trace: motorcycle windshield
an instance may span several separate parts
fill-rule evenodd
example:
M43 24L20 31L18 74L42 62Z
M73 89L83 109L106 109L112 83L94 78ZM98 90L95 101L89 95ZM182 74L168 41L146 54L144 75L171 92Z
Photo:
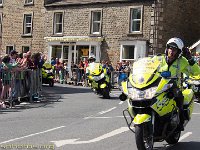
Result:
M150 58L151 57L148 57L140 59L133 64L132 75L132 80L134 84L135 87L140 88L140 87L142 88L146 86L144 85L148 85L147 83L152 80L158 67L159 67L160 62L156 59Z
M90 73L92 75L99 75L100 74L102 70L100 65L102 64L98 63L91 63L89 67Z

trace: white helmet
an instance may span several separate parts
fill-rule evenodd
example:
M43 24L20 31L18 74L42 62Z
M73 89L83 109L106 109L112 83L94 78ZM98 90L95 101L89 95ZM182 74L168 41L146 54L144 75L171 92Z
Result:
M95 62L96 58L94 55L90 55L88 60L94 60Z
M168 46L172 46L173 47L181 50L181 52L184 46L183 41L179 38L175 38L177 37L169 39L166 45L168 48Z
M182 50L184 46L184 44L182 40L179 38L176 37L169 39L166 45L167 48L172 47L180 50L179 52L178 59L182 54ZM167 55L167 51L166 49L166 53Z

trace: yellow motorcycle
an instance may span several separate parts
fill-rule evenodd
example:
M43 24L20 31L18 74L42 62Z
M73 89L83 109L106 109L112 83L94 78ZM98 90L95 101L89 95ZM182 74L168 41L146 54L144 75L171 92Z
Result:
M177 143L180 137L181 131L177 129L180 122L179 110L174 99L174 93L173 88L176 84L177 78L171 76L171 72L167 71L160 71L161 69L159 60L147 57L139 60L133 64L132 72L129 77L127 81L122 82L122 89L123 93L120 95L120 99L128 102L128 108L123 111L123 114L129 129L135 133L135 137L136 143L138 150L152 150L153 148L154 142L160 142L165 140L168 144L173 144ZM182 91L184 98L184 117L185 115L184 125L185 127L189 120L190 120L193 109L193 96L194 94L192 89L186 89ZM132 126L132 125L134 125L134 130Z
M102 68L102 65L99 63L91 63L89 66L89 76L88 74L89 85L96 94L104 96L102 97L108 99L110 98L111 85L110 87L110 79L106 72L106 69Z
M44 63L42 67L42 83L45 84L49 84L50 87L53 87L54 85L54 77L52 65L49 63Z
M198 76L190 76L188 80L187 81L188 87L193 89L195 97L197 98L200 103L200 75L196 75Z

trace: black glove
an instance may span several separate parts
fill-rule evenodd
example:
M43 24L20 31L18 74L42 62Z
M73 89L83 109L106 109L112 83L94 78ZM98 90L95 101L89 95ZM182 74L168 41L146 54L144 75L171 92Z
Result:
M190 53L189 48L185 47L181 50L183 51L182 57L183 56L188 60L190 60L192 58L191 51Z
M191 66L193 66L195 64L195 60L194 60L190 51L189 48L185 47L182 49L183 51L182 57L183 55L188 61Z

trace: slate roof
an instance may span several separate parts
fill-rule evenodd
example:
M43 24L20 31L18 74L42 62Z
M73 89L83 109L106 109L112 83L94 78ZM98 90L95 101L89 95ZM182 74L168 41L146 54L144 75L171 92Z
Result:
M152 0L51 0L53 1L49 0L50 1L47 0L46 4L45 2L45 6L56 6L61 5L59 6L64 5L76 5L91 4L106 3L114 3L118 2L122 3L129 2L134 2L149 1L154 1Z

